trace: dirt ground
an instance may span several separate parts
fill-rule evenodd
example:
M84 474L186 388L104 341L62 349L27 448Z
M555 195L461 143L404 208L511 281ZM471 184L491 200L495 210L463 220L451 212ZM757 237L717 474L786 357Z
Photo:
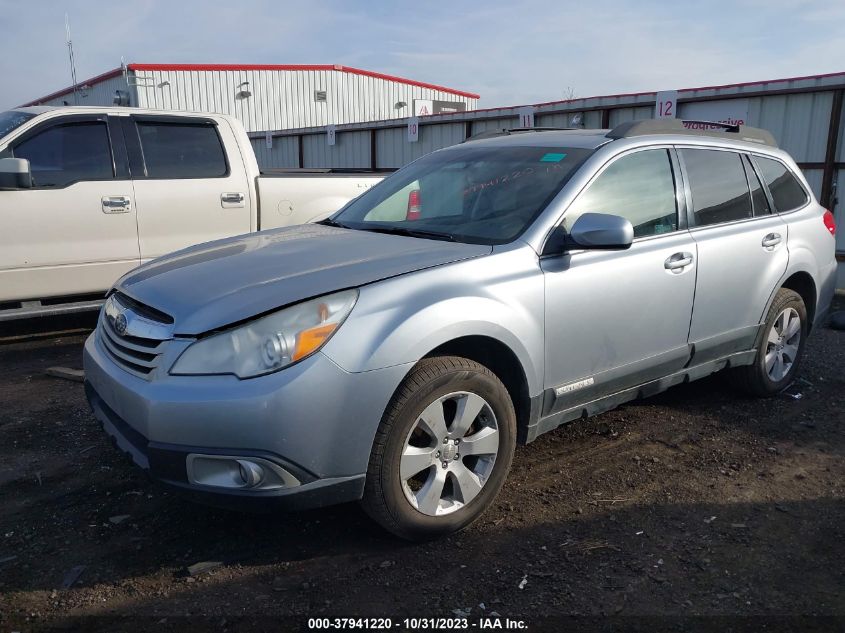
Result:
M718 623L717 630L770 630L787 621L796 630L845 630L845 332L821 328L811 337L799 382L785 395L762 401L740 397L715 376L559 429L517 450L513 471L495 504L477 523L458 535L433 543L406 544L382 532L354 504L300 514L245 515L197 506L161 490L113 449L87 409L81 384L46 376L43 369L55 365L79 367L83 333L0 344L0 633L48 627L93 630L183 630L188 623L214 630L305 630L309 616L443 617L468 617L471 629L486 615L520 618L537 631L559 616L615 616L614 623L658 622L680 631L691 621ZM201 562L220 563L193 576L187 568Z

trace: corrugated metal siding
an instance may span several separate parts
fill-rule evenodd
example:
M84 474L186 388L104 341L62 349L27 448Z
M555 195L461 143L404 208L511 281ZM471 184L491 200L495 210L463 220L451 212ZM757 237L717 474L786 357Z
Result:
M142 107L222 113L236 116L248 131L282 130L406 117L413 107L413 99L429 99L464 102L468 110L477 107L477 100L459 96L451 93L369 76L334 70L241 70L179 71L136 71L139 101ZM326 102L315 102L314 92L326 91ZM244 98L237 95L245 89L252 95ZM408 104L400 110L395 107L400 101Z
M602 112L594 109L593 111L581 112L577 111L569 112L545 114L535 114L535 125L539 127L555 127L559 128L574 127L581 127L589 129L597 129L601 127L602 119ZM573 124L574 117L581 115L581 121L580 126Z
M273 139L273 144L272 149L267 149L265 138L251 138L251 143L259 165L262 169L277 168L297 168L299 151L297 137L277 137Z
M654 115L654 106L636 106L638 107L619 108L612 110L609 117L609 124L611 128L628 121L651 119Z
M833 96L832 92L780 95L749 98L748 125L764 128L772 132L781 147L789 152L797 162L820 162L824 160Z
M407 142L407 128L392 128L376 131L376 151L378 168L398 168L430 152L462 142L465 134L465 125L461 123L453 123L430 126L426 125L419 127L418 141L414 143Z
M130 91L130 105L138 105L137 97L127 84L126 78L120 75L94 84L89 89L78 91L79 101L75 104L73 93L67 93L39 104L49 106L56 106L69 105L92 106L109 106L113 105L116 90Z
M366 131L356 131L337 136L335 145L329 146L327 142L327 136L322 134L302 136L304 167L309 168L335 168L339 167L356 168L367 168L371 167L370 156L370 133Z

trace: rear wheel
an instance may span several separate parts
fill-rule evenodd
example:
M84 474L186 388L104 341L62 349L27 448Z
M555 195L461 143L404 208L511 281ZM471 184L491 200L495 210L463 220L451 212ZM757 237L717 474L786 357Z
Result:
M762 338L758 346L753 365L735 369L732 375L736 384L746 392L759 396L768 396L780 392L792 383L797 373L803 353L807 332L807 316L806 307L800 295L789 289L781 288L777 293L767 315Z
M458 357L437 357L422 360L403 382L387 409L376 437L369 465L363 505L368 514L394 534L410 540L433 538L461 529L479 517L492 502L504 482L512 460L516 434L516 422L513 404L503 384L489 369L473 361Z

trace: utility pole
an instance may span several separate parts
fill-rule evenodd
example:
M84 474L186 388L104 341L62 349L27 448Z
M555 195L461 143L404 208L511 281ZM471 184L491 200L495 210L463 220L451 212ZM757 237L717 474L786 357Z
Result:
M66 21L66 40L68 49L71 72L73 93L74 101L74 105L78 105L79 103L77 88L77 79L71 34L68 14L66 13L65 17Z

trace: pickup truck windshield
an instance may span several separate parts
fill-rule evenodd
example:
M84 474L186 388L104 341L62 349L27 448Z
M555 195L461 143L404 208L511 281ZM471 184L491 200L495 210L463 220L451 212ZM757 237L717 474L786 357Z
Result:
M594 151L589 149L544 147L461 146L429 154L400 170L354 201L330 221L352 229L388 232L475 243L500 244L512 241L526 229L560 190L576 167Z
M35 116L32 114L13 110L0 113L0 139L1 139L18 127Z

